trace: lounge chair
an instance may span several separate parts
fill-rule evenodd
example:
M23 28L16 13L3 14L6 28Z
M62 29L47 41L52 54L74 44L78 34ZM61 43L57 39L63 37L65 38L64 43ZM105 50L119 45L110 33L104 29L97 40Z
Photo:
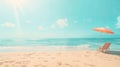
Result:
M109 52L111 43L105 43L103 46L98 48L98 51L106 53L107 52Z

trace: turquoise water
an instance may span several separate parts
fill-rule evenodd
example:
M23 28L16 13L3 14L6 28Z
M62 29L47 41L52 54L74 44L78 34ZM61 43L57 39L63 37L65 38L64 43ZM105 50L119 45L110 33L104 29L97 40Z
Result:
M94 50L101 46L106 42L110 42L112 43L110 47L111 50L120 50L120 38L56 38L52 39L40 39L34 40L30 39L32 40L28 39L0 39L0 50L1 52L6 51L32 51L30 50L34 51L38 51L47 50L45 51L54 50L81 50L81 49L83 50L90 49Z

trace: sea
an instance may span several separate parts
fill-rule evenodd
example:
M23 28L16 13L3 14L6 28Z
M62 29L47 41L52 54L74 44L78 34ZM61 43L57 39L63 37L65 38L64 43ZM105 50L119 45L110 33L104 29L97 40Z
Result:
M67 51L82 50L95 50L100 47L104 45L104 43L109 42L111 43L110 50L116 51L114 50L120 50L120 38L46 38L44 39L0 39L0 52L16 52L35 51L35 52L40 51Z

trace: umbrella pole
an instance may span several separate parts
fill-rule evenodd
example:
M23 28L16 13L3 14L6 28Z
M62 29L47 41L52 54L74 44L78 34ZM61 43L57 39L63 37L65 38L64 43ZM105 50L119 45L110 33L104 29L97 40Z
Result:
M99 44L100 46L100 42L101 34L100 32L100 36L98 42L98 47L100 47Z
M101 40L100 40L102 36L101 32L100 35L98 42L98 47L100 47L100 46L101 42L100 44Z

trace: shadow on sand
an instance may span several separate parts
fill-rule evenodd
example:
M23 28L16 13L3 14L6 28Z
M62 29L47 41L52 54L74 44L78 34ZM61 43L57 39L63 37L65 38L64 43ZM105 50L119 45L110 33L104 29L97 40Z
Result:
M110 51L110 54L115 55L120 55L120 51Z

